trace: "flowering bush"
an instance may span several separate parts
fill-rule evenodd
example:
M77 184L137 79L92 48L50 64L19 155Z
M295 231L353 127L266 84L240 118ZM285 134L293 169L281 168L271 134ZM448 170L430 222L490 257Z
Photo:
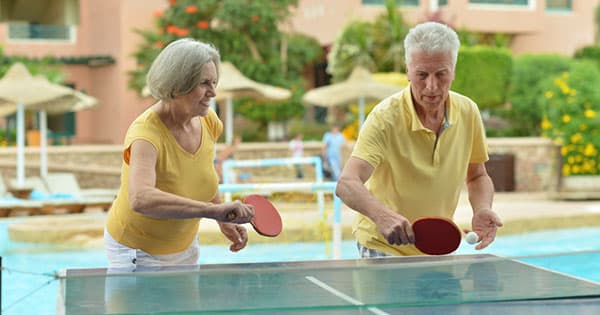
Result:
M600 110L600 71L594 64L583 62L577 62L567 71L558 76L544 82L545 92L540 98L540 102L543 106L544 113L541 125L543 136L549 137L561 146L561 154L563 162L562 169L563 175L600 175L600 118L598 114Z
M317 40L299 33L284 31L280 26L286 24L298 2L297 0L169 0L164 10L154 11L153 18L156 27L146 30L136 30L143 38L143 42L139 45L134 54L137 66L130 74L129 86L141 93L144 87L146 74L153 60L168 43L183 37L192 37L215 45L219 51L223 60L231 62L246 76L259 82L289 88L292 93L292 99L273 103L268 106L256 106L260 102L256 100L238 100L234 103L235 113L260 123L259 129L264 130L270 121L285 121L293 117L303 117L304 107L300 100L304 90L303 74L307 66L320 57L323 52Z

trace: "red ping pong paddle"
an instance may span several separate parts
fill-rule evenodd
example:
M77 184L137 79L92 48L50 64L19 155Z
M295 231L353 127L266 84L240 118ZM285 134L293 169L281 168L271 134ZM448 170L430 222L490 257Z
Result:
M254 208L254 217L250 223L251 223L255 231L262 236L273 237L278 236L282 230L282 220L277 210L269 200L260 195L253 194L245 197L243 201L244 203L252 205ZM230 212L227 217L230 221L236 218L236 212Z
M415 235L415 246L421 251L426 254L433 255L441 255L448 254L456 250L460 244L461 238L461 232L457 225L451 220L441 217L423 217L414 221L412 225L413 231Z

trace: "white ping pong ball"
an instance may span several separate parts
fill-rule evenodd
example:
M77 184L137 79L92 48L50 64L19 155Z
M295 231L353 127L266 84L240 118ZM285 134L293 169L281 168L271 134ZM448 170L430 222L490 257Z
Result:
M478 241L478 236L475 232L471 231L472 232L467 233L466 237L466 241L467 243L473 245L471 244L476 244Z

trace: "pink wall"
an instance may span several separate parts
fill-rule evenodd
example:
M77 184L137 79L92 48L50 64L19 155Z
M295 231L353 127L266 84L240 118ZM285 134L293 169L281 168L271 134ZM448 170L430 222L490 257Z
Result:
M142 98L127 87L128 72L136 67L132 54L142 40L132 29L146 29L154 26L152 17L154 12L167 6L167 0L80 0L80 21L75 42L23 42L7 41L7 24L0 24L0 41L6 55L22 55L31 57L54 56L76 56L109 55L116 59L115 65L91 67L81 65L65 67L69 81L99 100L100 106L77 114L77 134L73 143L100 143L121 144L127 128L133 119L155 101L149 98ZM553 52L570 55L579 47L592 43L594 35L593 11L599 0L573 1L573 11L566 13L549 13L545 11L543 0L535 0L536 5L530 8L509 9L502 7L469 5L467 0L449 0L449 5L442 8L443 16L456 26L464 26L471 30L486 32L508 32L515 35L511 48L515 53L536 52ZM287 28L314 36L324 45L329 45L334 41L339 31L349 22L358 19L371 20L386 9L382 6L363 6L360 0L301 0ZM430 0L421 0L419 7L406 7L402 9L405 20L411 24L424 20L430 10Z

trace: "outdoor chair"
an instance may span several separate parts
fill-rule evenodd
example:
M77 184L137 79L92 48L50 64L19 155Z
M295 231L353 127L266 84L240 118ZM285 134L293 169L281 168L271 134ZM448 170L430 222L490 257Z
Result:
M28 200L35 201L42 204L37 213L40 214L52 214L65 211L69 213L80 213L84 211L86 205L85 201L72 194L64 194L60 193L54 194L50 192L42 179L38 176L26 177L23 187L31 188L31 192L28 197ZM18 187L16 179L11 179L10 182L11 187Z
M29 214L38 214L42 206L41 202L34 201L22 198L17 198L9 191L3 178L0 176L0 217L6 217L18 212L25 212Z
M73 173L49 173L45 179L45 183L48 188L49 194L70 195L84 203L88 207L97 207L102 208L105 212L109 209L117 195L118 190L114 189L94 188L86 189L82 189L79 184L76 177Z

